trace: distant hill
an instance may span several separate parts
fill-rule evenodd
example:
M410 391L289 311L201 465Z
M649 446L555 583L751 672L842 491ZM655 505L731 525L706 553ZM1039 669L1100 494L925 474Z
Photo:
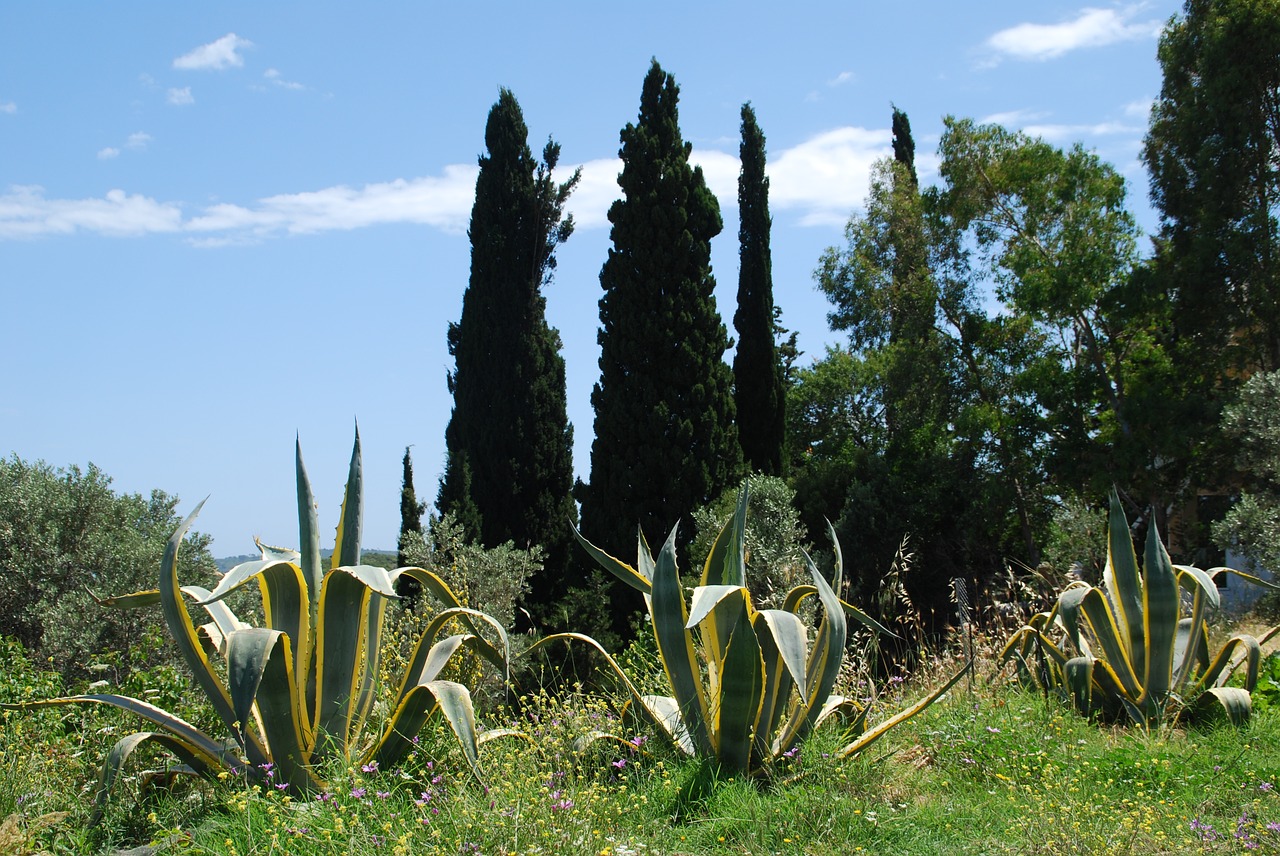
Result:
M362 550L362 563L392 569L396 567L397 552L393 551L375 550ZM247 554L214 559L219 573L224 573L239 564L259 559L261 555L251 554ZM327 560L331 558L333 550L322 550L322 559Z

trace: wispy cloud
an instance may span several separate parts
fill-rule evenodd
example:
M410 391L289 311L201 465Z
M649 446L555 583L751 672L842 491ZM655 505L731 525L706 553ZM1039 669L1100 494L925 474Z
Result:
M129 135L125 145L129 148L135 150L144 150L153 138L147 133L139 131Z
M148 197L128 194L120 189L111 190L102 198L72 199L47 199L42 186L14 186L0 196L0 239L30 238L73 233L82 231L110 236L130 236L181 231L183 214L177 204L161 203Z
M101 160L106 160L115 158L119 156L120 150L114 147L106 147L97 151L97 158Z
M173 68L184 70L221 70L232 67L242 67L244 63L240 50L251 47L253 42L239 37L234 32L228 34L212 42L198 47L174 60Z
M48 199L38 186L13 187L0 196L0 239L32 238L81 232L117 236L178 233L194 245L211 247L261 242L275 237L355 229L393 223L416 223L454 234L464 234L474 199L475 165L447 165L436 175L356 186L338 185L318 190L268 196L246 204L220 203L196 208L112 189L104 198ZM846 127L823 133L775 156L770 164L771 202L777 210L797 211L802 225L840 226L865 199L872 162L890 153L890 131ZM621 195L616 180L622 165L617 158L584 162L582 180L568 205L581 229L606 227L608 208ZM739 165L736 155L710 148L694 150L690 159L702 169L710 188L728 206L735 199ZM130 137L124 148L139 148L149 144L151 137L140 131Z
M274 68L269 68L264 73L264 77L276 86L282 88L290 90L303 90L307 87L298 82L286 80L282 78L280 72Z
M17 105L13 102L0 102L0 113L9 114L15 114L17 111Z
M1123 111L1125 115L1131 118L1140 119L1146 122L1150 117L1151 111L1155 103L1154 99L1148 98L1127 103Z
M863 203L869 188L869 177L874 161L891 153L891 134L889 130L843 127L816 136L775 156L769 168L771 205L774 209L799 211L802 225L844 225L852 211Z
M854 73L850 71L843 71L835 77L827 81L828 87L835 87L851 83L855 81L856 77Z
M195 100L192 94L190 86L180 88L169 88L167 94L167 101L170 105L177 106L184 106L194 104Z
M1109 121L1090 124L1027 124L1020 129L1027 134L1054 143L1070 143L1084 138L1104 136L1141 136L1145 128L1120 122Z
M1121 9L1084 8L1075 18L1055 24L1023 23L997 32L986 41L985 47L991 54L990 65L1004 58L1023 60L1047 60L1060 57L1071 51L1108 45L1120 42L1157 37L1163 24L1156 20L1135 20L1142 11L1142 6L1129 6Z
M978 120L980 124L993 124L1008 127L1020 127L1025 124L1047 118L1050 114L1044 111L1035 111L1024 109L993 113Z

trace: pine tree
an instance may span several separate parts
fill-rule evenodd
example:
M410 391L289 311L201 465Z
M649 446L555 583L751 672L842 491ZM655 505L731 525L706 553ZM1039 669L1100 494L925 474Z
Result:
M771 219L768 207L769 181L765 174L765 139L757 123L754 111L749 103L742 106L740 155L741 167L738 186L740 263L737 303L733 324L739 336L733 363L735 401L739 434L744 461L749 469L768 475L780 475L782 470L786 399L783 371L775 341L776 326L772 284L770 239Z
M410 447L406 446L402 464L402 485L400 503L401 524L398 545L397 565L402 568L408 564L404 552L406 537L412 534L420 535L422 531L421 519L426 507L425 503L418 501L413 482L413 468L410 453Z
M590 483L581 490L583 534L603 549L617 556L635 556L637 523L656 551L672 525L680 521L685 538L693 537L692 510L713 499L741 476L741 457L735 424L730 370L723 360L729 337L716 309L709 240L723 229L718 204L699 169L689 165L690 145L683 142L678 124L678 86L655 60L644 81L638 121L621 130L621 198L609 209L613 246L599 276L604 293L600 303L601 376L592 393L595 421ZM615 632L627 633L627 616L637 608L633 591L617 591L612 616Z
M543 287L549 284L556 264L553 250L573 232L572 216L563 217L563 206L579 179L579 171L559 185L551 179L561 150L549 139L539 163L527 146L527 130L520 107L511 92L504 88L489 114L485 134L487 155L481 156L469 232L472 250L470 283L464 295L461 320L448 329L448 345L456 367L447 380L455 405L446 433L447 461L437 503L441 514L452 512L468 536L491 548L512 540L518 548L542 547L547 555L542 573L531 580L528 601L537 611L559 598L566 588L571 522L575 515L572 499L572 430L566 416L565 371L558 332L546 323Z

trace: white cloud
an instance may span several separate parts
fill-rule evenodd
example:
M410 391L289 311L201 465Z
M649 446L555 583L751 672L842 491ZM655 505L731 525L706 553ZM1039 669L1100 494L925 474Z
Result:
M1057 143L1071 143L1086 137L1128 135L1141 135L1145 129L1119 122L1101 122L1093 124L1028 124L1020 129L1028 135L1042 138L1047 141Z
M82 231L111 236L130 236L179 231L182 227L182 215L178 206L170 203L160 203L148 197L128 194L118 189L111 190L102 198L74 199L47 199L40 186L12 186L7 193L0 194L0 239L29 238L74 233Z
M0 113L11 114L15 114L17 111L17 105L13 102L4 102L0 104Z
M183 87L181 88L169 88L167 95L167 100L170 105L179 106L184 106L192 104L196 101L191 92L191 87Z
M302 90L306 88L303 84L296 82L283 79L277 69L273 68L269 68L264 74L264 78L268 79L275 85L279 87L291 90Z
M127 147L134 150L144 150L152 139L150 135L144 132L136 132L128 136L126 143Z
M844 225L852 211L863 203L869 188L869 177L873 161L891 154L891 134L889 130L843 127L816 136L775 156L768 170L770 178L770 204L775 209L800 211L802 225Z
M244 61L239 51L244 48L251 47L253 43L239 37L234 32L228 34L210 43L201 46L175 59L172 64L175 69L190 70L221 70L231 67L243 67Z
M97 159L104 160L116 158L120 153L119 148L109 147L105 147L97 152Z
M1150 118L1151 111L1155 104L1155 99L1148 98L1131 102L1125 105L1123 111L1125 115L1131 118L1139 119L1145 122Z
M993 113L978 120L979 124L994 124L1009 127L1020 127L1026 123L1032 122L1047 118L1050 114L1044 111L1034 111L1023 109Z
M312 191L269 196L247 204L219 203L193 209L114 189L103 198L47 199L41 187L14 187L0 197L0 240L82 232L119 236L180 233L193 245L209 247L249 244L275 237L401 223L421 224L454 234L464 234L472 206L477 166L456 164L444 167L438 175L355 186L339 185ZM890 131L846 127L823 133L775 156L770 164L771 202L776 209L798 211L803 225L842 225L866 196L872 162L890 153ZM616 180L623 164L616 157L585 162L581 183L567 204L580 228L607 227L607 210L620 193ZM702 168L709 186L725 206L734 204L739 167L737 156L709 148L692 152L691 160ZM140 131L129 139L141 147L151 139Z
M826 82L829 87L834 87L854 82L857 78L852 71L843 71L834 78Z
M1118 42L1157 37L1163 24L1155 20L1139 21L1133 20L1141 10L1141 6L1129 6L1122 9L1107 9L1085 8L1073 19L1056 24L1023 23L997 32L986 41L985 47L994 53L993 62L1003 57L1023 60L1043 60L1054 59L1074 50L1109 45Z

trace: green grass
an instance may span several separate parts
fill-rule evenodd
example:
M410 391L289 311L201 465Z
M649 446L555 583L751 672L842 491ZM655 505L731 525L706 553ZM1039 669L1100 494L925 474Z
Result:
M515 724L530 738L493 741L481 751L488 789L474 783L451 741L438 732L424 734L414 756L400 771L332 770L330 791L320 800L300 801L228 780L210 783L179 779L168 786L142 789L136 775L115 792L101 827L85 831L98 765L112 742L138 725L115 711L69 709L0 715L0 852L88 852L165 841L169 852L255 854L545 853L557 856L726 853L887 854L1280 853L1280 709L1268 707L1245 729L1137 731L1090 724L1059 703L978 679L973 694L961 689L882 740L864 757L838 762L839 734L822 732L764 782L719 779L707 766L669 755L618 720L612 700L583 694L526 696L521 713L489 712L489 724ZM0 700L37 697L54 688L11 647L0 647ZM640 744L601 740L581 748L580 739L605 730ZM883 699L895 711L925 688L907 684L904 697Z

